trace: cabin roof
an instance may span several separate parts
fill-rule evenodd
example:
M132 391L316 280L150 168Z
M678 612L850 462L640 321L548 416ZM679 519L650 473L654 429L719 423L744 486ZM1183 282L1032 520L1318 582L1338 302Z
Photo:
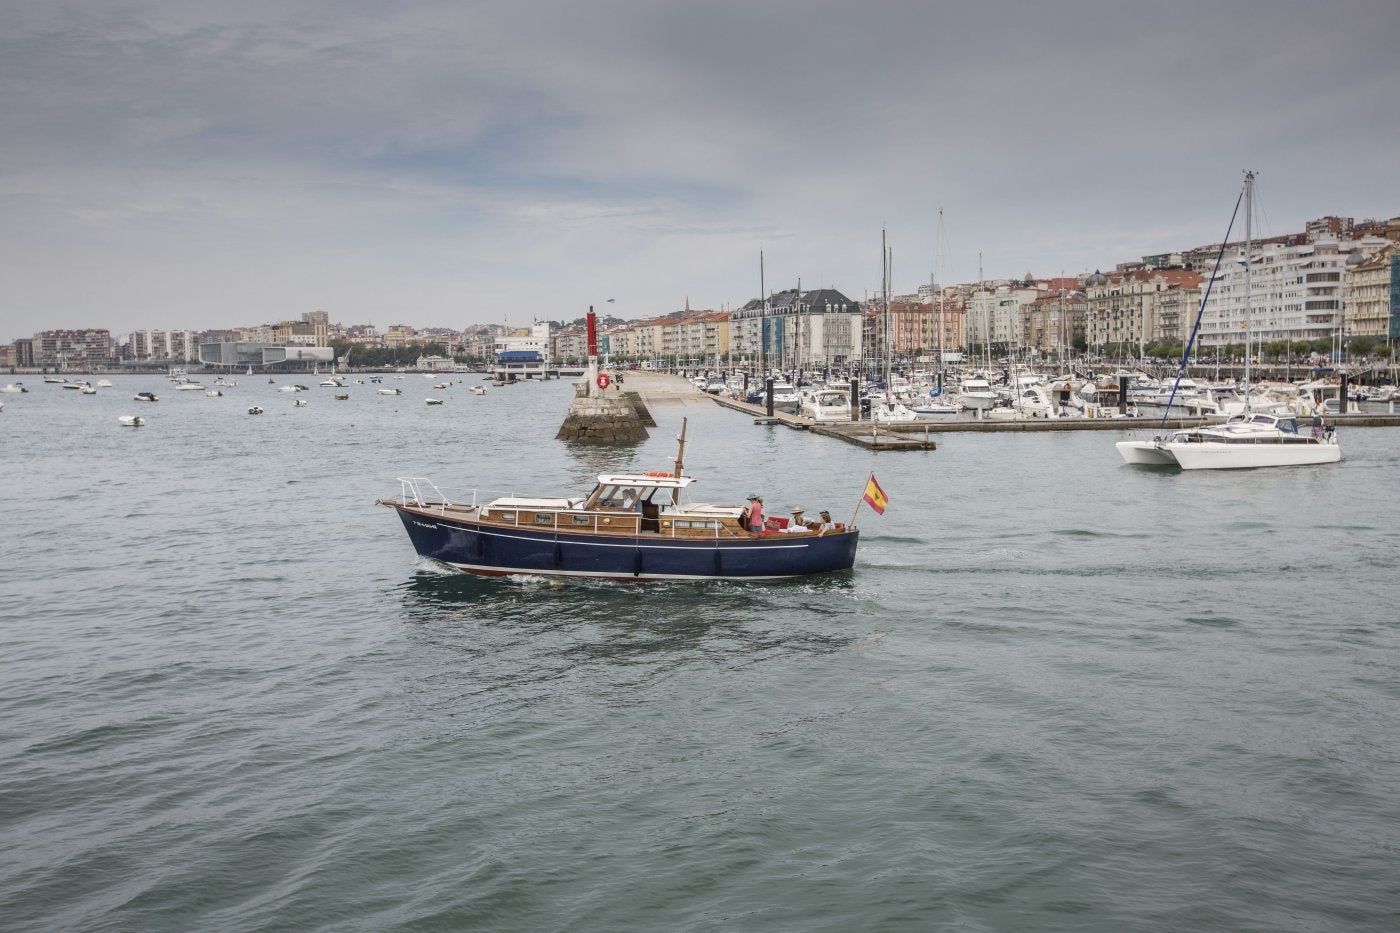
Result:
M648 487L654 487L672 489L682 489L694 482L694 478L689 476L676 477L670 474L662 475L650 475L644 471L634 473L600 474L597 481L602 485Z

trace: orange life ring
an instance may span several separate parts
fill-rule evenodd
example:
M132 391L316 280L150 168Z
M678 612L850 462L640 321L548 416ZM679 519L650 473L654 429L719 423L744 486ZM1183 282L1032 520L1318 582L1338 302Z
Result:
M645 475L653 477L671 477L674 475L669 471L647 471Z
M601 389L606 389L611 382L609 375L605 373L600 373L596 379L597 386Z

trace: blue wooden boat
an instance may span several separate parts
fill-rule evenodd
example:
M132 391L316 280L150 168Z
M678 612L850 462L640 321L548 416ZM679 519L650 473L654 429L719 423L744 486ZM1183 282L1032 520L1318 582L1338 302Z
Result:
M742 526L742 506L684 502L683 497L696 479L683 473L679 456L671 471L631 472L599 475L593 488L583 495L552 497L501 497L485 503L452 501L426 478L400 478L400 496L378 502L397 511L418 554L464 572L483 575L525 574L652 581L708 579L731 580L774 579L851 570L860 532L854 527L815 523L793 526L775 518L763 532L751 532Z

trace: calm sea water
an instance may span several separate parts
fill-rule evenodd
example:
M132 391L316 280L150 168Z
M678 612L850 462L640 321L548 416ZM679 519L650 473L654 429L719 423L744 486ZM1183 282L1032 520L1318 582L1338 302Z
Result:
M1400 543L1400 431L1344 428L1342 465L1236 473L1171 473L1122 467L1107 433L947 435L934 453L875 454L696 402L657 404L651 440L631 449L573 448L553 439L571 394L567 383L525 384L479 397L412 376L398 398L352 384L346 402L312 384L304 409L256 376L218 398L172 391L161 377L123 377L94 397L34 382L28 395L0 395L0 460L6 477L0 574L0 929L61 931L736 930L1392 931L1400 927L1400 633L1393 580ZM669 467L682 415L690 420L686 468L700 478L694 499L732 501L762 490L771 511L828 509L847 520L872 469L893 501L883 518L862 510L862 549L850 575L778 584L627 585L467 578L418 562L395 515L374 501L398 492L395 476L428 476L450 491L546 493L584 488L599 469ZM129 401L139 388L162 394L154 406ZM140 430L117 426L127 412L150 418Z

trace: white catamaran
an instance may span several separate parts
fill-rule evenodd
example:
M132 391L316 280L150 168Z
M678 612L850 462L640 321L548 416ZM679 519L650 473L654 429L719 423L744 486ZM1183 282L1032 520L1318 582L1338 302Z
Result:
M1254 172L1246 172L1243 196L1246 207L1246 235L1243 259L1245 354L1245 406L1243 411L1222 424L1178 430L1166 436L1146 440L1117 442L1116 447L1126 464L1176 466L1182 469L1235 469L1332 463L1341 460L1341 451L1334 430L1317 425L1308 434L1300 433L1295 415L1252 412L1249 407L1250 367L1251 265L1253 261L1252 221ZM1189 340L1183 359L1183 369L1191 348Z

